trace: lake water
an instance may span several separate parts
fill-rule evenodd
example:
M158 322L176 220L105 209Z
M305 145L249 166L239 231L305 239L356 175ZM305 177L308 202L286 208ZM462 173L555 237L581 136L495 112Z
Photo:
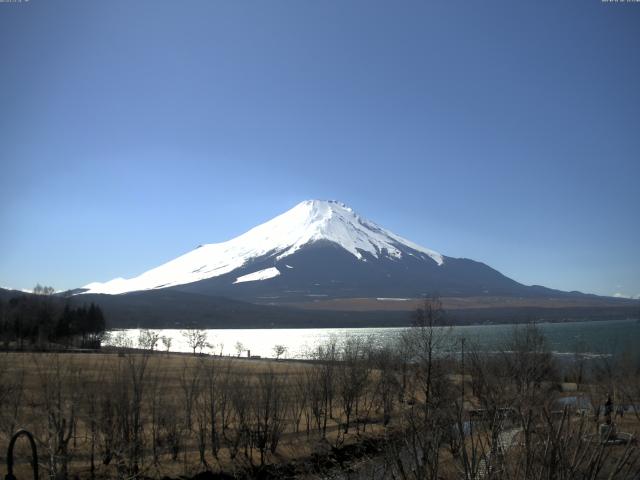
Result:
M306 358L313 347L332 338L340 340L350 336L370 337L374 342L381 343L398 338L407 328L320 328L316 329L214 329L206 330L209 346L202 352L227 355L237 355L237 343L242 343L244 357L249 349L252 356L273 357L274 345L282 345L287 348L284 358ZM543 323L537 324L547 338L550 349L559 356L572 355L576 352L598 355L619 355L626 352L640 358L640 322L634 319L619 320L557 323ZM459 349L460 339L464 338L468 347L475 345L481 351L494 351L503 347L513 333L514 325L473 325L469 326L440 327L449 329L451 351ZM187 352L191 351L180 329L156 330L162 335L172 338L171 351ZM139 329L121 330L133 347L137 345ZM111 339L104 344L112 344L118 332L112 332ZM157 347L162 350L162 342Z

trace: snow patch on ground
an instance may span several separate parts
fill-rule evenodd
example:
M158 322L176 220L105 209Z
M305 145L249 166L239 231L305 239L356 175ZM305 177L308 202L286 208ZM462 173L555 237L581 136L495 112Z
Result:
M237 278L234 284L246 282L266 280L280 275L280 271L275 267L271 267L266 269L251 273Z

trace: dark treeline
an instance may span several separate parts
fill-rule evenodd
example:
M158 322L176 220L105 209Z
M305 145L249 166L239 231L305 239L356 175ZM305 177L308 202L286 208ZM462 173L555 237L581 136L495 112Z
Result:
M0 297L0 340L5 349L12 348L21 349L30 348L43 349L61 347L100 348L100 343L106 328L104 315L100 307L93 303L86 305L71 305L66 299L55 296L53 288L37 285L32 294L18 294L4 300Z

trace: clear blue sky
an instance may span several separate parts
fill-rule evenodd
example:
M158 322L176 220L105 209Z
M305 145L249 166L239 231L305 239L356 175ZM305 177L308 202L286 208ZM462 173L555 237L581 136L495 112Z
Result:
M339 199L386 228L445 254L481 260L522 283L605 294L640 295L640 3L608 4L599 0L454 2L450 1L144 1L25 0L21 3L0 3L0 285L26 289L39 282L63 289L140 273L199 245L229 239L308 198Z

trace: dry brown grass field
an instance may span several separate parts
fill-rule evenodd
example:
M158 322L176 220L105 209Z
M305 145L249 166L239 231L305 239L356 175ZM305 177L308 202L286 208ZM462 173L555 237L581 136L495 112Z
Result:
M257 439L246 441L242 435L256 435L255 431L240 433L239 429L258 430L259 417L264 418L264 409L271 409L278 429L277 449L266 451L269 462L284 464L336 446L351 443L379 432L380 415L368 403L367 420L361 419L345 434L342 415L336 399L326 423L300 404L305 388L321 367L310 362L259 360L157 353L116 354L2 353L0 359L5 384L0 451L6 452L10 432L22 427L36 434L41 465L46 465L53 457L68 456L67 474L82 477L114 478L122 476L124 457L131 455L129 443L133 441L136 415L140 416L139 463L136 474L153 477L191 475L208 468L232 473L261 463ZM210 382L216 382L212 394L220 433L218 452L213 453L209 445L200 457L199 446L211 440L211 426L205 431L205 423L211 424ZM24 477L29 470L26 442L18 442L17 472ZM63 453L56 443L67 435L68 441ZM130 435L127 442L114 437ZM139 412L136 411L137 394L140 398ZM272 403L261 395L273 395Z

